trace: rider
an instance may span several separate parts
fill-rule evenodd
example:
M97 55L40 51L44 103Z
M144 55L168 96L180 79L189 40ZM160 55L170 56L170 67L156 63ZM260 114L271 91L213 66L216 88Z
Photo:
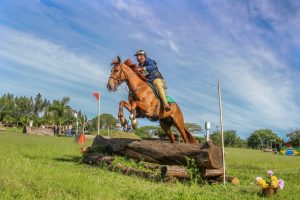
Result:
M164 107L164 109L168 111L169 109L170 111L171 107L167 101L166 97L166 93L164 83L163 78L158 69L156 62L148 57L147 56L145 51L143 50L138 50L135 55L140 67L145 71L146 71L146 77L148 82L154 85L157 89L160 97L163 103Z

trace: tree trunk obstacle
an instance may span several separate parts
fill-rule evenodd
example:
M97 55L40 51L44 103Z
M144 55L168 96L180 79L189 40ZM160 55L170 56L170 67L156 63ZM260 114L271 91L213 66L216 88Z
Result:
M91 164L107 164L111 170L120 171L125 174L133 174L145 177L152 178L156 176L155 173L147 172L137 169L127 167L120 163L112 165L113 157L106 155L121 155L138 161L149 162L143 164L145 168L152 170L160 170L160 176L163 178L170 177L174 177L182 179L189 179L189 175L187 167L187 159L195 159L195 167L199 168L202 178L219 177L223 175L222 164L222 151L220 147L210 141L204 144L173 144L166 141L156 140L142 140L118 138L107 139L98 135L94 140L92 145L84 155L82 161Z

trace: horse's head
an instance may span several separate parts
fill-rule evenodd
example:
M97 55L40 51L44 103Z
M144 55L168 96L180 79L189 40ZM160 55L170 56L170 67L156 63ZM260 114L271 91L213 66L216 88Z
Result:
M126 80L126 75L124 69L124 65L121 61L120 57L118 55L117 58L113 60L111 64L113 67L111 71L111 73L108 82L107 87L109 91L117 91L118 86Z

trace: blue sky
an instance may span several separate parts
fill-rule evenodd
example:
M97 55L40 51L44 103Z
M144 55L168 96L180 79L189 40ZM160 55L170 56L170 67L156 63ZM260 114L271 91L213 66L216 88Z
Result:
M119 101L127 98L126 91L121 88L115 93L108 93L106 86L111 67L110 62L117 55L135 60L133 55L137 49L145 49L150 57L156 60L168 86L168 93L181 107L186 121L198 123L203 126L205 121L211 121L213 130L219 125L217 82L221 79L223 109L224 129L235 129L240 136L244 138L248 136L255 130L262 128L269 128L283 137L292 128L299 128L300 124L299 82L300 68L300 1L260 0L243 1L177 0L153 1L121 0L111 1L107 0L89 1L26 1L0 0L0 95L9 92L18 95L34 96L39 92L48 99L55 99L70 95L72 107L83 110L91 117L97 115L97 104L91 93L98 90L102 93L101 112L117 114ZM140 120L142 125L151 123L146 120Z

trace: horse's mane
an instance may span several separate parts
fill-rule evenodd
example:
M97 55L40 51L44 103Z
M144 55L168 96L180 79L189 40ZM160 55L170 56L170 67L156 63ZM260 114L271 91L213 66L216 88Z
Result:
M136 74L144 81L146 82L147 81L145 76L138 70L139 66L136 64L132 62L130 58L129 58L125 60L124 63L126 65L134 71L135 73Z

